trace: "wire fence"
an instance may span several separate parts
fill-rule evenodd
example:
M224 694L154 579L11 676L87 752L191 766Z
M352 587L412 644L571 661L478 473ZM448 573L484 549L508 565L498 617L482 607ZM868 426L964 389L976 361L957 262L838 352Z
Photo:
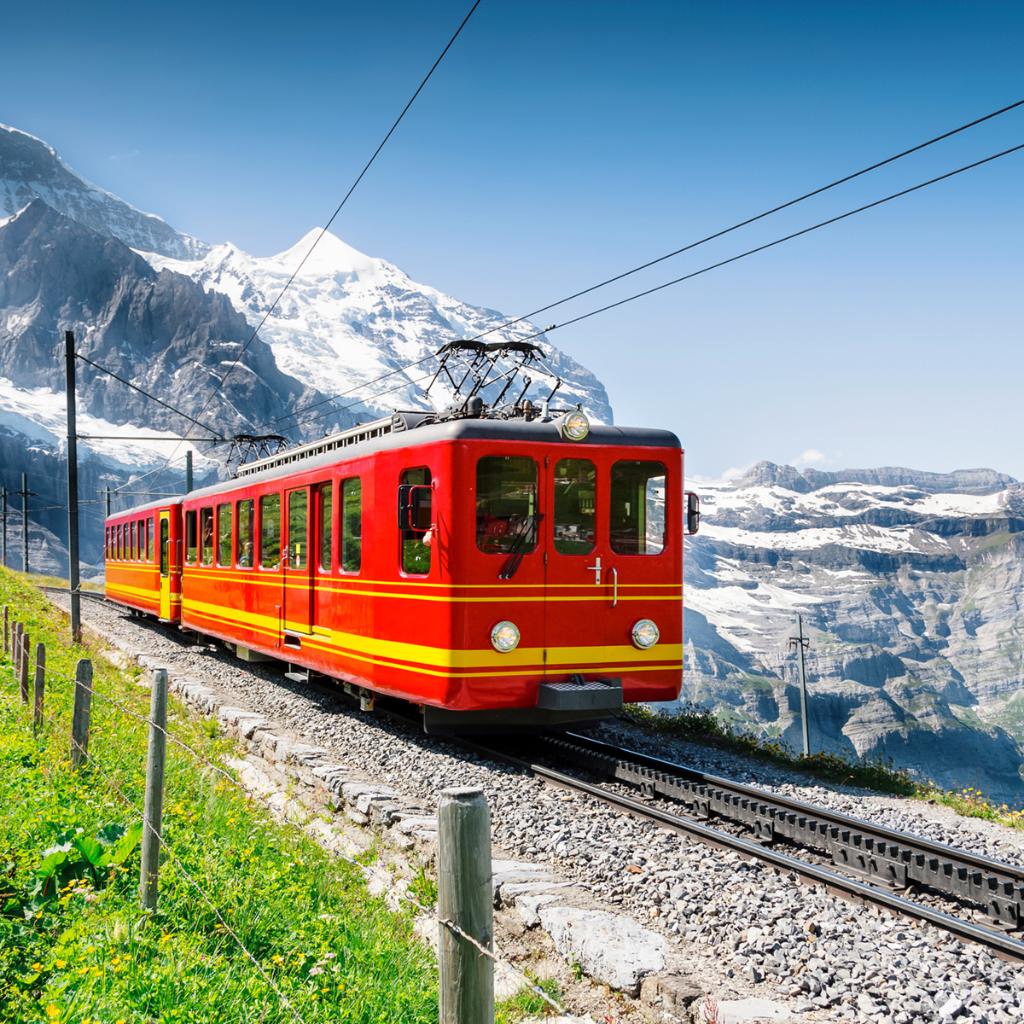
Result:
M152 705L149 716L132 707L126 700L97 688L89 659L79 660L75 678L46 670L45 644L37 643L33 668L31 639L23 623L12 621L9 607L3 606L3 659L20 693L20 698L1 689L0 698L13 707L32 705L32 731L39 736L45 721L56 735L69 727L46 703L46 684L62 684L61 711L67 713L67 694L73 695L69 753L72 765L94 769L125 808L142 820L145 840L147 833L157 858L150 867L153 875L148 878L145 847L140 875L140 897L145 905L146 884L152 885L155 907L158 860L162 854L215 916L220 926L298 1024L306 1024L303 1016L229 922L225 912L186 865L162 829L159 809L153 815L149 803L158 786L160 803L165 789L162 756L157 770L153 763L153 737L170 744L220 781L238 791L248 803L258 798L237 776L161 722L157 709L160 687L166 708L167 671L153 670L151 684ZM467 843L464 835L452 835L446 844L444 814L448 790L441 801L438 861L439 902L435 908L424 904L406 887L399 887L395 895L419 915L433 919L439 927L439 954L442 1024L479 1024L480 991L489 990L493 1004L493 969L499 965L555 1013L564 1016L564 1007L533 979L492 949L489 823L474 843ZM140 808L117 780L117 772L89 749L89 738L97 725L92 712L94 698L102 706L147 730L150 746L146 767L146 807ZM486 864L486 908L464 904L459 876L464 872L479 875L482 863ZM274 817L308 842L316 842L306 827L312 813L295 814L292 800ZM331 854L365 875L367 867L358 860L332 847ZM473 790L480 797L485 821L487 812L482 793ZM457 881L445 888L445 875Z

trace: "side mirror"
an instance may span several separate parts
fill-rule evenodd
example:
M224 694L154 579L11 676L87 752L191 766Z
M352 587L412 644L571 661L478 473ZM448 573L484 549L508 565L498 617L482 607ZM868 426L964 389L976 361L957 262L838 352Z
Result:
M689 491L685 492L687 506L686 517L686 531L688 535L694 535L699 531L701 516L699 495L696 492Z
M404 484L399 486L399 507L398 514L399 528L404 531L410 531L416 533L426 533L432 526L432 486L422 484L414 485Z

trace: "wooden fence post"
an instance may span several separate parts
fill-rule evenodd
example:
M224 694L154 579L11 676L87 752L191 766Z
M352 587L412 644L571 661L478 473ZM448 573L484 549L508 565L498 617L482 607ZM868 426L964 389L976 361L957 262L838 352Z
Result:
M26 632L22 632L21 637L19 673L20 691L21 699L23 704L28 704L29 685L28 687L29 667L30 635Z
M12 625L11 652L11 656L15 677L17 677L20 667L20 635L21 625L19 621L15 621Z
M46 652L45 645L41 642L36 645L36 659L34 681L34 696L33 728L36 733L42 728L44 717L44 699Z
M9 646L9 609L7 605L5 605L3 611L3 650L6 657L10 649Z
M77 769L87 757L91 712L92 680L92 665L88 659L82 659L77 663L72 726L71 755L72 766Z
M439 922L440 1024L494 1024L493 961L462 935L469 936L487 950L493 949L493 903L489 812L485 796L480 788L453 788L442 791L438 814L439 836L438 907Z
M140 899L143 909L155 910L157 905L164 774L166 743L167 694L168 678L166 669L157 669L153 671L150 721L149 728L140 881Z

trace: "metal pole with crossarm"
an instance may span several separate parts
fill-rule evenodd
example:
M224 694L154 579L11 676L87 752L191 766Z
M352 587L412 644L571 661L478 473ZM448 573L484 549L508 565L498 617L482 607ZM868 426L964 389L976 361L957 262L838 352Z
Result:
M806 676L805 653L809 646L809 639L803 635L802 615L798 615L798 636L789 638L790 649L798 648L800 659L800 694L802 729L803 751L804 756L809 756L810 752L809 737L809 729L807 705L807 689Z

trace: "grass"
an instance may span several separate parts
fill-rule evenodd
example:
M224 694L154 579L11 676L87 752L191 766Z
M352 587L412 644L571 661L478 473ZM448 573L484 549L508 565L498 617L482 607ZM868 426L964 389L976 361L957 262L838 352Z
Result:
M31 585L40 579L0 569L0 601L25 625L33 643L47 644L47 721L37 738L32 735L30 710L21 704L9 657L0 657L0 1005L0 1022L15 1024L266 1024L330 1021L346 1024L437 1024L437 969L432 951L413 934L413 909L397 914L369 894L359 869L330 855L296 829L282 824L179 747L168 745L162 834L173 855L161 859L159 909L143 913L138 904L139 847L146 749L146 725L119 712L104 696L119 700L144 717L148 712L149 694L138 686L140 670L114 668L91 644L71 645L66 618ZM76 774L69 765L71 685L77 660L90 657L94 668L90 761ZM171 696L167 729L215 763L235 748L211 719L197 718ZM526 991L498 1006L500 1024L510 1024L545 1008L542 999ZM410 886L425 905L436 904L436 881L422 870ZM260 966L256 968L227 929L238 935ZM216 910L198 896L189 876L208 894ZM359 862L377 860L377 841Z
M9 660L0 663L0 927L0 1021L55 1024L144 1024L317 1021L411 1024L437 1021L436 968L430 951L413 936L411 914L394 914L367 893L361 873L271 817L174 745L168 747L163 835L175 855L162 860L158 911L146 914L138 906L139 851L129 834L125 863L93 870L86 853L98 853L93 838L140 826L145 758L145 728L100 698L111 695L146 715L149 701L132 674L112 668L87 647L75 648L59 639L66 631L64 619L37 592L10 573L0 571L0 602L14 607L33 639L48 644L47 711L53 716L37 738L32 735L29 711L21 705ZM75 660L86 655L93 659L95 691L89 765L74 774L67 759L71 686ZM228 747L173 699L168 728L215 762ZM46 857L54 845L69 838L84 849ZM196 880L224 917L223 924L185 876ZM266 974L266 979L235 943L227 928L236 933ZM59 873L45 879L47 862L63 858Z
M1014 810L1007 805L994 803L978 789L970 787L959 790L945 790L930 782L921 782L889 763L881 761L851 761L836 755L822 752L806 756L795 753L784 744L735 729L719 720L711 710L689 705L677 712L659 713L644 705L627 705L623 713L624 718L649 730L756 758L828 781L941 804L950 807L962 815L990 820L1012 828L1024 830L1024 810Z

